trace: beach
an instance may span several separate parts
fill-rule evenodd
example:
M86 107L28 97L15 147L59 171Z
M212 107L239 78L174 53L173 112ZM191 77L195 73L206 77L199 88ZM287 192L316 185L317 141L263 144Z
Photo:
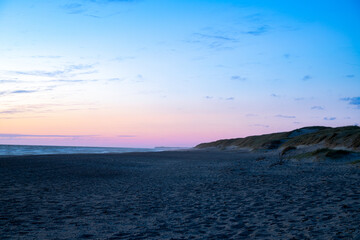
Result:
M190 150L140 153L106 154L75 154L23 156L0 158L0 239L7 239L358 239L360 226L360 169L358 165L335 161L286 161L280 164L278 155L272 152Z

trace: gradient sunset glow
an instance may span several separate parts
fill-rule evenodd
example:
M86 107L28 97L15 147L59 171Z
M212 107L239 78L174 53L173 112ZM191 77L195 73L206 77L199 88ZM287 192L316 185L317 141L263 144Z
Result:
M73 0L47 1L5 0L0 3L0 144L19 144L136 147L173 146L193 146L201 142L288 130L313 125L336 126L360 124L360 5L358 1L249 1L119 0Z

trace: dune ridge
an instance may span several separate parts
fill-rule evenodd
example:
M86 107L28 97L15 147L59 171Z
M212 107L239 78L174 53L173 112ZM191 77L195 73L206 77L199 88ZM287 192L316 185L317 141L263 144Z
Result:
M195 149L200 149L213 148L221 150L238 149L246 149L250 151L259 150L276 150L289 152L287 151L302 148L311 148L313 151L319 149L342 150L356 152L360 152L360 127L354 126L336 127L336 128L320 126L312 126L293 130L293 131L268 134L254 136L250 136L243 138L225 139L207 143L202 143L196 146Z

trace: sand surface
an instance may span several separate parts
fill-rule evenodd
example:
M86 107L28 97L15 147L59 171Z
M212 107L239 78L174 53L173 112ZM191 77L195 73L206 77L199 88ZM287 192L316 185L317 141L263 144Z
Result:
M182 151L174 152L91 155L61 155L0 158L0 239L7 239L353 239L360 235L360 168L348 164L332 162L287 162L282 165L274 165L278 159L270 154L254 154L231 152Z

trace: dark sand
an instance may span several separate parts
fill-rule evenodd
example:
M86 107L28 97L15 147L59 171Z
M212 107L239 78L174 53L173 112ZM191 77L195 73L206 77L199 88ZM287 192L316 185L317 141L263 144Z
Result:
M259 154L228 152L184 151L176 152L87 155L59 155L0 158L0 239L197 239L352 239L360 234L360 168L349 164L330 162L307 163L287 162L282 165L271 165L277 161L275 156L265 154L266 159L259 159Z

